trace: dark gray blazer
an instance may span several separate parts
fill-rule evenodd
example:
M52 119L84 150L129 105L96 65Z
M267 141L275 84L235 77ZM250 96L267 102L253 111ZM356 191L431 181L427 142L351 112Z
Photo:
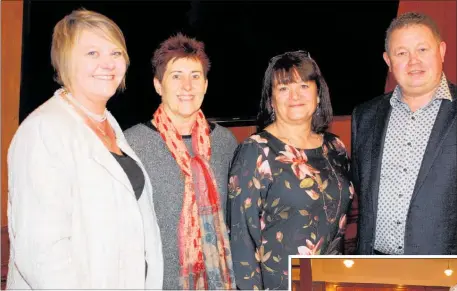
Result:
M405 238L404 255L457 255L457 108L456 85L449 83L453 102L444 100L441 105L429 139L415 186L407 216ZM374 235L375 231L382 155L387 126L391 112L390 99L392 92L367 102L355 108L352 115L352 136L351 140L353 181L359 197L358 254L365 255L373 254Z

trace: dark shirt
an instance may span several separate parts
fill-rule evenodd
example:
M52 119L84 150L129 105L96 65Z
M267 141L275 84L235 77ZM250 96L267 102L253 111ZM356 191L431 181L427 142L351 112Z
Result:
M141 169L136 162L136 161L126 154L120 155L111 152L120 165L123 169L127 176L131 184L135 194L136 199L139 200L143 191L145 184L145 178L143 173ZM147 276L148 266L147 262L145 260L145 277Z
M135 194L136 199L139 200L143 191L145 183L145 178L141 169L135 161L130 157L124 153L120 155L113 153L112 154L121 166L125 172L131 184Z

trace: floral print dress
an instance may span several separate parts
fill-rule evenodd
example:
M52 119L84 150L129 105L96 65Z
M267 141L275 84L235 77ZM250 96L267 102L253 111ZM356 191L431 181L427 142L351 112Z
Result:
M233 262L237 287L241 289L288 289L288 255L314 255L323 254L334 255L343 253L343 237L348 213L354 193L354 188L349 179L349 165L348 158L344 145L335 135L328 133L323 134L323 144L319 148L302 150L286 144L268 132L264 131L252 136L238 146L231 166L229 182L229 195L227 209L227 223L229 227Z

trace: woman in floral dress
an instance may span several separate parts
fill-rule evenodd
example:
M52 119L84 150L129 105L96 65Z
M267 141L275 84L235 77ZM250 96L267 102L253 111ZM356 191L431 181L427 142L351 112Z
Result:
M227 222L230 228L231 247L237 287L241 289L288 289L288 255L342 254L347 215L354 195L354 189L349 178L349 165L347 153L343 144L337 136L325 131L332 117L332 112L328 88L317 64L305 51L284 53L271 59L265 74L260 109L258 116L258 132L247 139L238 147L231 165L227 217Z

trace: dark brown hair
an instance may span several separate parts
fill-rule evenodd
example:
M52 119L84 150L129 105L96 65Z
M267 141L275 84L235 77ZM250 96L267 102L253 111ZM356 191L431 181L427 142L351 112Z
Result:
M287 84L298 81L297 77L304 81L315 81L317 86L318 94L320 101L317 108L312 117L312 130L317 133L324 132L327 128L332 119L333 115L328 86L316 62L310 56L307 52L300 51L294 52L287 52L272 58L266 71L264 76L262 92L259 112L257 118L257 131L261 131L267 126L275 121L274 111L272 105L273 91L273 87L278 84Z
M182 34L181 32L176 35L169 38L161 43L158 49L155 50L152 60L152 64L154 72L154 76L161 82L169 61L184 58L188 58L200 61L202 65L205 78L207 78L207 75L210 68L210 61L204 49L204 43L195 39Z

